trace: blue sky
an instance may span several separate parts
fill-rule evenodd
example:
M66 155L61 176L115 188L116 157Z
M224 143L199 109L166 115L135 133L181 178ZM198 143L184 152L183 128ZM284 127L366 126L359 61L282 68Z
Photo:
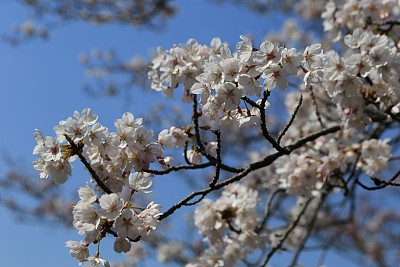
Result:
M21 159L21 169L29 173L35 173L30 164L33 159L32 150L35 144L33 137L34 129L40 129L47 135L53 135L52 129L59 121L71 116L74 110L80 111L89 106L99 117L100 122L112 128L114 119L118 118L127 110L138 116L144 114L156 103L162 99L158 93L142 95L133 93L129 107L124 106L122 97L93 99L83 92L82 87L87 79L77 59L82 52L89 52L94 48L106 49L115 48L121 58L128 58L134 55L147 55L150 49L161 46L167 49L173 44L186 42L190 38L195 38L201 43L209 43L212 38L217 36L233 45L239 40L239 35L251 33L260 41L268 30L278 30L276 21L281 18L277 16L272 20L249 11L232 5L214 5L207 1L181 0L176 2L179 8L178 15L167 22L167 28L161 32L156 32L119 25L96 26L80 22L69 23L52 32L49 41L35 41L15 47L0 42L0 120L3 125L0 135L0 151L17 158ZM1 266L18 267L22 266L39 267L48 267L53 266L64 267L77 266L64 246L65 240L79 238L73 230L17 223L6 210L0 207L0 215L2 219L2 231L0 244ZM9 32L12 23L22 22L26 10L14 2L9 1L0 5L0 33ZM109 248L108 259L115 259L114 253ZM1 165L0 174L5 172L5 167ZM165 195L164 203L172 201ZM162 202L163 196L158 196Z

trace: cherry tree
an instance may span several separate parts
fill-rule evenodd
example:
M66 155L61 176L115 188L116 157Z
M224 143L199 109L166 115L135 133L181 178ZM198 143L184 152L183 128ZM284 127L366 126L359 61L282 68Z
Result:
M393 195L391 202L396 201L399 171L397 166L400 140L400 102L399 79L400 5L399 1L344 0L338 1L300 1L296 7L306 18L314 18L319 13L325 34L324 39L316 41L306 35L270 36L258 44L248 36L240 35L236 44L231 45L218 38L211 39L209 44L200 44L194 39L169 48L158 48L145 75L154 94L162 94L168 102L171 98L182 99L182 106L190 111L185 123L173 122L168 128L153 130L146 126L146 120L126 111L112 126L101 124L101 119L89 108L74 112L55 126L53 135L46 135L37 130L34 134L37 144L32 152L38 157L33 164L42 179L51 178L54 184L64 184L72 174L74 165L84 165L89 177L78 189L79 200L73 204L71 222L83 239L66 241L65 245L78 263L96 266L111 266L102 256L102 239L113 239L115 253L126 253L129 259L118 266L133 266L139 258L144 243L157 250L158 260L188 266L269 266L274 257L286 266L300 266L302 254L309 250L321 251L317 265L323 265L328 250L333 249L345 254L353 252L362 256L363 262L379 266L391 266L398 261L400 214L395 210L386 210L370 198L375 191ZM169 207L146 197L161 175L167 177L181 174L196 178L192 193L181 196L181 200ZM180 210L194 210L191 217L192 231L200 233L202 240L184 241L168 237L162 229ZM263 1L238 1L252 6ZM279 110L281 115L273 119L273 110Z

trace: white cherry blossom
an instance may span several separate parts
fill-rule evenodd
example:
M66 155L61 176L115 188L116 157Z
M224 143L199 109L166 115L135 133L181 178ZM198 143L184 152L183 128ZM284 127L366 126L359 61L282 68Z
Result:
M151 187L152 183L152 177L151 175L146 173L134 172L129 175L129 184L132 189L139 192L148 193L152 191L147 190Z
M122 238L128 238L135 239L139 235L139 231L138 229L141 224L140 220L134 213L131 209L124 209L121 214L115 221L114 225L117 230L118 236Z
M111 220L115 220L119 215L122 209L123 205L123 203L118 195L114 193L108 195L104 195L99 199L99 203L101 208L98 212L101 216L107 219Z

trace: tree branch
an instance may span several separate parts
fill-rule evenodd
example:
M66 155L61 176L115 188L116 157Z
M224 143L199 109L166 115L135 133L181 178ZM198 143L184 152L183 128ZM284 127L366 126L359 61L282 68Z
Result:
M261 104L259 108L260 112L261 126L262 133L264 137L276 150L280 152L285 152L283 153L287 154L290 152L288 151L279 145L279 144L269 133L266 124L265 108L267 99L270 95L270 91L266 90L263 94L263 98L261 102Z
M175 204L159 217L160 221L166 218L175 212L175 211L183 206L186 206L194 197L199 196L205 197L209 193L213 191L218 190L230 184L240 180L244 177L251 172L264 167L268 166L274 162L278 158L287 154L279 151L275 153L267 156L263 159L259 161L252 163L246 168L244 170L228 179L218 183L213 187L194 192L187 196L179 202ZM310 141L312 141L322 136L339 131L341 126L334 126L327 129L310 135L306 137L299 140L293 144L285 147L285 151L288 149L289 153L305 144Z
M114 193L103 183L103 182L91 166L90 164L82 154L82 147L78 147L70 137L66 135L64 135L70 145L72 149L74 154L78 155L79 158L81 162L82 162L89 172L94 180L95 180L97 184L102 190L108 194Z
M211 162L216 165L218 161L218 160L207 153L205 149L204 145L201 139L199 123L198 119L199 115L197 111L198 104L197 103L197 96L193 94L193 102L192 117L194 125L196 142L198 147L198 150ZM220 168L226 171L234 173L239 173L244 170L241 168L236 168L220 163Z
M303 98L301 94L300 97L300 98L298 103L289 121L285 127L279 135L277 141L278 144L280 144L281 140L286 133L289 128L292 124L302 104Z
M217 140L217 147L216 151L217 155L217 160L215 174L212 180L209 184L210 188L214 187L218 180L220 176L221 164L222 164L221 157L221 134L219 130L218 131L214 131L215 136L216 134Z
M282 248L283 244L295 228L298 224L299 223L301 218L305 212L308 206L314 198L312 197L308 199L303 208L300 212L296 219L290 226L286 231L283 236L283 237L280 241L276 247L272 248L272 249L267 255L261 266L266 266L269 261L274 254L280 249Z

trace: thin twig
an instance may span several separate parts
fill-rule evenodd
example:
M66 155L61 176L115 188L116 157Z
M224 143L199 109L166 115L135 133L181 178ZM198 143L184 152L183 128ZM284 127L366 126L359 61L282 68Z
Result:
M352 166L352 168L350 172L350 174L346 182L347 185L355 175L356 173L358 161L359 161L361 156L360 151L359 153L358 151L357 156Z
M394 182L395 178L396 180L399 175L400 177L400 170L395 174L388 180L381 179L374 176L373 177L369 177L374 181L374 183L378 185L374 187L370 187L365 185L358 180L355 182L363 188L370 191L374 190L378 190L386 187L390 185L393 186L400 186L400 183Z
M272 202L275 196L279 194L278 193L284 192L285 190L281 188L278 188L270 193L266 202L263 219L259 225L256 229L255 232L258 233L263 229L270 215Z
M198 203L202 200L204 199L204 197L208 194L202 194L199 199L196 200L191 202L188 202L184 205L186 206L190 206L194 205Z
M321 116L319 112L318 105L313 91L313 87L311 86L307 87L310 89L310 98L311 98L315 113L320 124L321 128L325 129L326 127L326 126L322 120Z
M295 221L291 223L291 224L287 230L285 232L282 238L279 242L277 246L276 246L269 252L261 265L262 266L266 266L269 261L274 254L280 249L282 248L283 244L295 228L298 224L299 223L301 218L305 212L308 206L311 202L313 199L313 197L312 197L308 199L303 208L298 215Z
M217 163L217 159L207 153L201 138L200 132L199 121L198 122L199 115L197 111L198 104L197 103L197 99L196 95L193 95L193 105L192 116L194 127L195 133L195 137L198 148L198 151L203 155L211 162L216 165ZM220 163L220 168L226 171L234 173L239 173L244 170L242 169L244 168L236 168Z
M303 99L302 95L300 95L300 98L298 103L289 121L283 130L279 135L277 141L278 144L280 144L281 140L286 133L289 128L292 124L301 106Z
M326 196L326 193L324 193L319 200L319 201L318 205L313 214L311 220L308 224L307 226L307 230L306 234L302 239L296 250L296 251L290 264L289 267L294 267L297 263L299 257L302 252L305 245L310 236L315 224L317 217L317 215L323 204Z
M192 170L206 168L210 166L213 166L214 164L210 162L208 162L206 163L194 165L187 165L173 166L164 170L150 170L152 169L142 170L142 172L144 172L149 173L157 175L164 175L170 173L174 171L187 170Z
M216 130L218 131L214 131L215 136L216 134L217 140L217 146L216 150L217 156L217 160L215 174L209 185L211 188L214 187L218 180L220 176L221 164L221 135L220 131Z
M184 152L183 152L185 163L186 161L186 164L190 165L194 165L194 164L190 162L187 155L188 149L188 143L189 145L188 141L186 141L184 147Z
M393 29L394 26L396 26L400 25L400 21L385 21L387 22L379 23L374 23L374 25L378 26L379 30L381 30L383 34L385 34L389 32ZM385 26L386 26L388 25L390 26L386 29L382 28Z

